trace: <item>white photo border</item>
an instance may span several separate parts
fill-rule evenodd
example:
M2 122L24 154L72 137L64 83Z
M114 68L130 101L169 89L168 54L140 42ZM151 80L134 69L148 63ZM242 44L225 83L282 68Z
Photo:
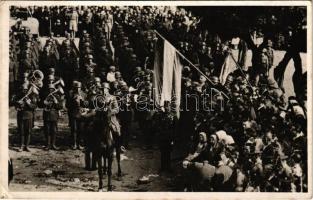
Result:
M312 80L313 76L312 71L312 1L6 1L0 0L0 92L0 159L0 198L19 199L81 199L85 198L96 199L187 199L195 199L199 200L204 199L312 199L312 125ZM120 6L126 5L130 6L134 5L145 6L149 5L160 6L165 6L176 5L183 6L307 6L307 72L308 76L307 83L307 97L308 139L308 193L256 193L244 192L240 193L228 192L199 192L195 193L177 192L110 192L106 193L90 192L10 192L8 188L8 161L9 157L8 140L9 109L8 105L8 96L9 80L8 81L9 68L9 7L13 5L20 6L29 6L33 5L40 6L65 5L72 6L81 5L85 6L89 5Z

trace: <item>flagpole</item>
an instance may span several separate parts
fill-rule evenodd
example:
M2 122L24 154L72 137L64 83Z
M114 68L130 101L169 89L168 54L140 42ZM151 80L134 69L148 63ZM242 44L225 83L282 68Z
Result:
M200 73L212 84L214 84L201 70L197 67L188 59L173 46L172 44L159 33L155 30L154 31L155 33L164 40L168 42L170 44L175 48L177 53L183 58L192 66Z
M239 67L240 72L243 74L245 79L251 88L253 89L253 87L249 81L241 68L233 56L232 52L229 52L229 53L231 57L235 63L237 67L238 69Z

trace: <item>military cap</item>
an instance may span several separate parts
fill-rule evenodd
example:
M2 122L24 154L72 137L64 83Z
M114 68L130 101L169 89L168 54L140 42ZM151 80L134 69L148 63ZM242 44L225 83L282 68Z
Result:
M85 48L86 47L90 47L90 43L87 41L85 42L84 43Z
M95 82L101 82L101 79L99 77L95 77Z
M116 67L112 65L108 68L111 70L117 69L116 68Z
M140 67L136 67L134 71L135 72L143 71L142 70L142 68Z
M93 59L93 55L89 54L87 56L88 59Z
M29 84L25 82L21 85L22 90L23 89L28 89Z
M211 77L212 82L216 84L219 83L219 80L217 76L212 76L212 79Z
M183 71L190 71L191 70L189 66L184 66L183 69Z
M117 78L121 78L122 77L120 72L118 71L115 72L115 77Z
M29 73L28 72L24 72L23 75L24 78L29 76Z
M110 89L110 87L109 83L105 82L102 83L102 88L105 88Z
M55 69L53 68L49 68L48 71L50 73L54 73L55 71Z

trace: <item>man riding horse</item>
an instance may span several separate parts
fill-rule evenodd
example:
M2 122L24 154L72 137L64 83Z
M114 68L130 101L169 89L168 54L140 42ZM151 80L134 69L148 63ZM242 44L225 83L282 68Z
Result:
M95 126L96 144L95 153L96 159L98 163L99 185L99 191L102 191L103 187L103 181L102 183L103 174L107 172L108 176L108 191L112 190L111 180L112 172L112 165L114 148L116 151L116 156L118 164L118 176L121 177L120 155L121 151L120 146L120 135L121 137L120 129L120 125L116 116L119 111L118 103L115 97L109 93L109 87L108 83L103 83L103 91L102 95L95 99L94 103L96 108L95 115ZM104 168L102 168L102 158L104 158ZM108 167L106 170L106 159L108 159Z

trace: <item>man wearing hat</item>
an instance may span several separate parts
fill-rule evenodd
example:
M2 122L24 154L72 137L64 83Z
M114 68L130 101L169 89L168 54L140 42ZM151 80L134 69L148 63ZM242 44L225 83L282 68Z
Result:
M29 84L27 83L23 83L21 87L21 93L16 97L17 101L15 102L15 106L17 110L17 119L18 131L20 138L20 147L17 151L30 151L28 147L30 142L31 128L32 130L34 115L34 111L37 106L37 99L36 95L32 92L28 96L29 88Z
M31 73L34 69L35 71L35 66L33 64L32 60L30 56L30 51L24 51L23 53L25 54L23 55L24 57L21 61L21 67L19 71L21 72L19 73L23 73L26 72Z
M63 79L65 83L65 90L67 93L70 89L73 81L74 80L79 78L80 67L79 69L79 59L73 52L70 47L68 49L67 47L63 55L60 60L59 68L58 70Z
M137 66L134 71L133 73L135 74L132 76L130 85L136 88L137 88L139 82L141 82L141 75L145 73L144 72L141 67Z
M121 72L117 71L115 73L115 80L119 82L123 81L122 75Z
M41 55L40 54L39 62L40 70L43 71L44 74L48 74L47 73L48 68L56 68L57 66L58 61L52 49L52 45L49 44L45 46L43 51Z
M86 73L80 75L83 77L81 77L82 83L82 88L84 92L88 93L89 90L92 85L94 84L95 80L95 68L88 66L86 66L85 71L86 69Z
M84 64L84 70L88 71L90 67L91 68L92 68L94 72L97 71L97 64L93 62L94 57L93 56L93 55L89 53L86 57L86 62Z
M71 134L73 138L73 145L72 147L75 151L75 149L80 148L82 136L83 122L81 118L81 114L83 113L83 102L84 102L86 98L86 94L81 90L81 86L82 86L81 82L75 81L73 81L73 87L71 91L70 90L68 99L67 103L67 106L70 120Z
M126 82L122 81L118 83L120 83L120 96L117 97L117 99L121 102L120 105L120 111L118 115L118 119L120 120L121 126L121 145L125 147L125 148L129 148L129 139L131 134L130 131L130 127L132 119L131 103L131 99L128 86L127 86Z
M96 159L94 155L94 147L96 140L94 131L95 114L97 107L97 98L102 92L103 85L102 87L101 81L99 77L95 77L94 80L94 84L90 87L86 100L87 103L83 106L89 109L86 113L82 114L83 127L84 131L85 147L85 169L88 170L95 170L96 168Z
M48 85L48 91L44 96L41 103L42 103L44 110L43 109L44 130L45 135L46 139L46 150L53 149L53 150L57 150L55 143L56 142L57 126L59 116L59 112L62 108L62 101L60 96L56 91L55 86L51 83L49 84Z

